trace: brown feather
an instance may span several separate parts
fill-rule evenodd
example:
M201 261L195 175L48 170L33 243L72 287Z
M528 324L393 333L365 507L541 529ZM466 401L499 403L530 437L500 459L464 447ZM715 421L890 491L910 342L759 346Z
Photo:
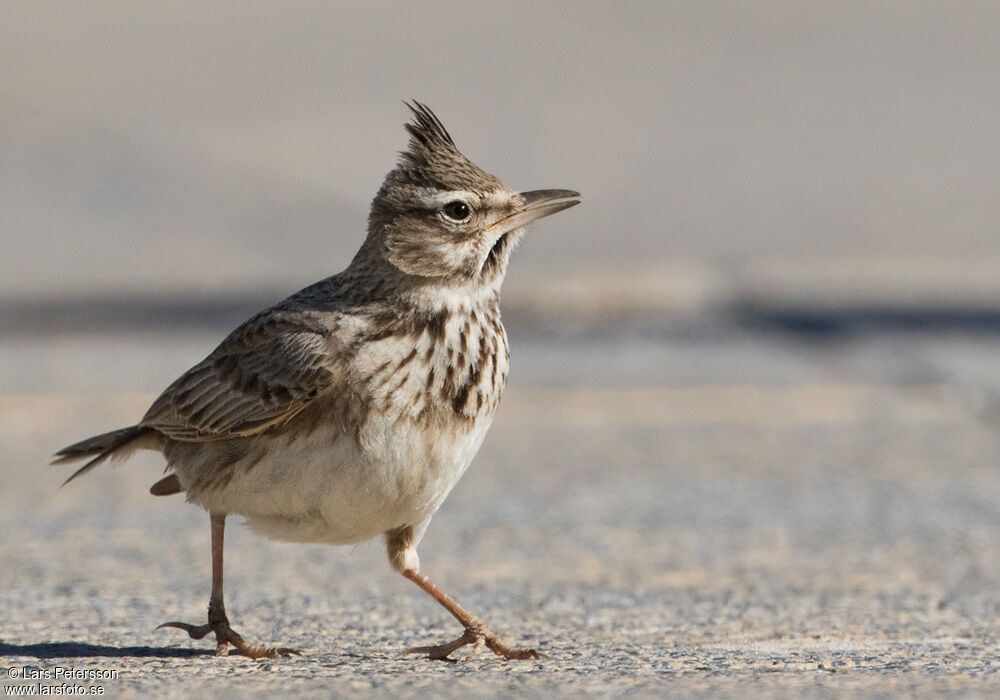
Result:
M88 472L109 458L114 456L121 451L127 454L137 447L140 440L149 437L152 432L149 428L140 425L136 425L92 437L69 446L56 453L57 458L51 464L60 464L84 458L93 455L97 455L78 469L61 484L64 486L74 479Z
M171 474L155 483L149 490L150 494L154 496L167 496L182 492L184 490L181 485L179 480L175 474Z

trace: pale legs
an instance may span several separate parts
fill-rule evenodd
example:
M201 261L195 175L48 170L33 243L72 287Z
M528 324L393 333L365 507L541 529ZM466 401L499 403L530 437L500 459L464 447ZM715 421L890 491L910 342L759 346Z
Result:
M414 647L404 650L402 654L425 654L432 659L447 659L451 653L465 645L472 645L472 649L466 658L470 658L478 653L485 647L507 660L544 658L542 654L533 649L512 648L505 645L495 636L481 620L463 608L445 593L419 569L419 562L413 541L413 530L409 526L385 534L388 554L393 569L412 581L432 597L458 620L465 629L463 635L451 642L442 645Z
M213 513L210 515L211 525L212 579L212 587L208 610L208 623L197 626L180 622L165 622L157 628L172 627L186 631L192 639L200 640L210 632L215 632L217 642L216 656L225 656L228 652L227 645L231 645L247 656L254 659L269 658L298 654L297 650L281 647L267 647L250 644L231 628L225 610L223 594L223 558L225 523L226 515Z

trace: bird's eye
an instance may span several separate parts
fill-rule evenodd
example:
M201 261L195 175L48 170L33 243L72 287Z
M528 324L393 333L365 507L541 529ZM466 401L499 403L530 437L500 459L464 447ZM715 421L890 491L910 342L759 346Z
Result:
M456 200L445 205L442 210L445 216L452 220L460 222L467 220L472 215L469 207L464 201Z

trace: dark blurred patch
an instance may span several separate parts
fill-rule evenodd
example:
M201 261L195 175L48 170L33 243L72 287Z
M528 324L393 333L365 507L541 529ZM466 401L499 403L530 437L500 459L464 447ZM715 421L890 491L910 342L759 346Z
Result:
M151 647L145 646L119 647L73 642L44 642L33 644L12 644L0 643L0 657L31 657L39 659L88 658L95 657L149 657L172 658L188 658L213 654L215 650L201 649L189 649L170 647Z
M821 339L834 339L842 336L887 334L894 333L1000 335L1000 308L980 307L898 307L873 305L866 307L839 308L799 306L772 308L756 306L737 307L732 310L735 320L743 327L760 332L778 332Z
M31 301L26 300L4 301L0 306L0 332L4 335L47 335L73 333L112 332L132 332L156 330L187 330L229 328L234 327L255 313L276 303L287 296L287 291L264 291L250 294L209 296L199 295L184 296L178 295L150 297L138 296L103 296Z
M739 328L759 333L780 333L808 340L835 340L848 337L903 333L993 335L1000 334L1000 306L938 306L932 307L879 305L843 307L800 305L732 304L685 315L644 311L628 314L590 316L575 310L558 316L508 302L503 313L509 329L540 335L583 337L689 335L698 337ZM0 304L0 334L7 337L89 333L129 333L147 331L229 330L258 312L282 300L291 290L273 290L212 296L202 294L159 296L96 296L68 299L30 300L6 300Z

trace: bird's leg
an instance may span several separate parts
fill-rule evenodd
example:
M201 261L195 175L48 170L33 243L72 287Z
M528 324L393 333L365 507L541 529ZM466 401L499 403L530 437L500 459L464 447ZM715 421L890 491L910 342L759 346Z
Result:
M300 654L296 650L282 647L266 647L248 643L230 627L224 606L223 593L223 558L225 523L226 514L211 513L210 517L211 523L212 577L212 587L208 610L208 623L203 625L195 625L179 622L166 622L156 628L173 627L186 631L192 639L200 640L210 632L215 632L217 644L216 656L227 656L229 644L250 658L257 659Z
M507 660L545 658L535 650L509 647L503 644L480 619L465 609L445 593L427 576L420 571L418 558L413 541L413 528L405 527L386 533L387 546L390 562L394 569L406 578L412 581L452 614L465 628L463 635L451 642L442 645L414 647L405 650L400 654L426 654L429 659L447 660L450 654L465 645L473 645L465 660L469 660L485 647Z

